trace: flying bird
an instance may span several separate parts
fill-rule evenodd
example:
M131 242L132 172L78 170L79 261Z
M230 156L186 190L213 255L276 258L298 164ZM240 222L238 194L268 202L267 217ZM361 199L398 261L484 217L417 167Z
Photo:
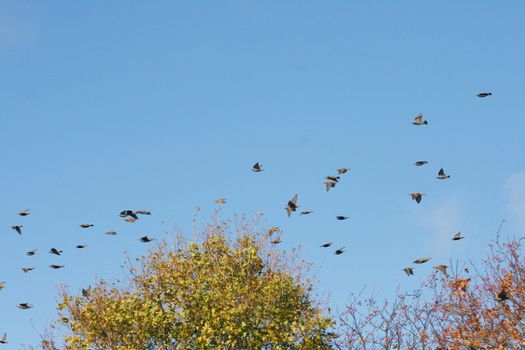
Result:
M413 192L411 193L410 194L410 195L412 199L413 200L414 200L419 204L421 202L423 194L424 196L425 194L418 192Z
M86 289L82 288L81 293L82 291L82 295L86 298L89 298L91 291L91 287L89 287Z
M75 246L77 247L75 248L79 249L83 249L87 247L87 245L85 244L80 244Z
M49 253L60 256L63 251L61 250L59 250L55 248L51 248L49 251Z
M331 190L330 189L335 187L336 186L336 182L330 181L326 181L328 182L324 182L326 190L327 191Z
M349 218L350 217L344 216L336 216L336 219L339 220L345 220Z
M335 251L335 255L340 255L344 253L345 249L345 247L342 247L340 248Z
M6 286L6 282L4 281L2 282L0 282L0 290L4 289Z
M404 268L403 271L408 275L406 276L414 275L413 268L409 267Z
M339 175L344 174L350 170L349 168L343 168L345 167L337 169Z
M26 216L30 215L30 209L25 209L27 210L24 210L20 212L19 213L20 216Z
M131 217L124 220L124 221L132 223L136 222L138 220L135 218Z
M107 235L112 236L117 235L117 232L113 230L109 230L111 231L107 231L106 234Z
M428 124L428 122L427 120L423 120L423 116L422 114L419 114L414 118L414 122L413 120L412 124L417 125L424 125Z
M428 162L426 161L417 161L413 164L417 166L422 166L428 164Z
M436 178L441 180L445 179L450 178L450 175L446 175L443 168L441 168L438 173L438 174Z
M302 215L307 215L313 213L313 211L311 210L307 210L303 211L299 214Z
M414 261L414 263L419 264L425 263L426 262L430 260L432 258L430 257L428 258L419 258Z
M25 274L26 273L30 271L36 269L33 267L23 267L22 270Z
M123 218L130 216L131 217L136 220L138 220L138 217L134 211L130 210L124 210L120 212L119 216Z
M482 98L487 97L492 95L492 93L490 92L481 92L477 94L476 95L476 96Z
M323 244L319 247L321 247L326 248L331 246L332 244L332 242L327 242Z
M220 199L215 200L215 203L220 204L224 204L226 203L226 199L224 198Z
M7 333L4 333L3 337L0 340L0 344L8 344L9 341L8 340Z
M51 268L54 269L59 269L64 267L64 265L52 264L48 266Z
M138 239L140 240L140 241L144 243L146 243L150 242L154 240L155 239L148 236L144 236Z
M33 308L33 305L28 303L21 303L17 305L17 307L24 310L28 309Z
M462 236L461 237L461 232L457 232L459 233L456 233L452 239L453 240L460 240L466 237Z
M289 218L291 214L291 213L297 211L295 210L299 207L297 204L297 194L295 194L292 199L288 201L287 205L285 208Z
M259 172L263 171L262 166L263 165L258 162L256 163L252 166L252 171L255 172Z
M13 225L10 227L14 230L20 235L22 234L21 227L22 229L23 225Z
M94 226L94 224L81 224L80 227L85 228L89 228Z
M434 266L433 268L442 273L446 276L448 276L447 270L445 270L449 267L445 265L436 265L438 266Z
M26 255L29 256L34 256L36 254L37 250L38 249L36 249L26 252Z
M272 244L278 244L282 242L283 241L279 238L276 239L271 241Z

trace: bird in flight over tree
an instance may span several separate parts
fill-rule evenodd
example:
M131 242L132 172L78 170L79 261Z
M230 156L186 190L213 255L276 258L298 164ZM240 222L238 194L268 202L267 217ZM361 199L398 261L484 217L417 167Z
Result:
M298 197L296 193L292 198L292 199L288 201L287 205L285 208L289 217L293 211L294 213L299 206L297 204L297 199Z

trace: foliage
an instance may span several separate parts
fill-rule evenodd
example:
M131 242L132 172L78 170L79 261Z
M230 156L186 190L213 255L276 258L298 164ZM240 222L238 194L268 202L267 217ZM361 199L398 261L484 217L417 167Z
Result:
M456 350L467 349L521 349L525 347L525 259L522 248L522 239L501 243L499 237L489 248L488 258L483 262L483 270L479 271L474 264L471 273L468 268L454 271L452 276L435 273L414 293L398 293L392 302L379 303L373 297L362 300L358 297L353 298L340 318L342 338L336 347L343 349L442 349Z
M101 280L78 296L63 289L58 307L61 321L66 330L62 343L65 349L236 349L329 349L334 335L328 331L333 324L332 319L324 315L312 296L312 284L304 274L307 265L295 262L295 258L279 252L269 242L269 238L277 229L266 230L257 228L243 220L237 223L237 238L229 238L231 224L227 222L209 224L193 241L187 243L181 236L175 244L164 243L150 252L137 267L129 264L130 282L123 286ZM52 348L52 340L47 339L47 347Z

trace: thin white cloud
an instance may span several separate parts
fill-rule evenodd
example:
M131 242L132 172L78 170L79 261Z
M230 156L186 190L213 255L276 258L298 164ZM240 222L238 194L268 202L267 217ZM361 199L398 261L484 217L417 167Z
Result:
M523 172L514 173L505 183L503 187L504 193L507 209L510 213L515 226L522 230L525 230L525 171L521 171Z

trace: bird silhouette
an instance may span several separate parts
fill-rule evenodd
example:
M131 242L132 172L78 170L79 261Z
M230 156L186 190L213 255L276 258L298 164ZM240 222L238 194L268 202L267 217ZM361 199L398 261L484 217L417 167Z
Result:
M64 265L55 264L52 264L48 266L53 269L57 269L64 268Z
M340 255L344 253L345 251L345 247L340 247L342 248L337 249L334 254L336 255Z
M33 305L28 303L21 303L16 306L19 308L25 310L32 308L33 308Z
M255 172L259 172L263 171L262 166L263 165L258 162L256 163L252 166L252 171Z
M289 217L293 211L294 213L299 206L297 204L297 199L298 197L296 193L292 198L292 199L288 201L287 205L285 208Z
M502 290L498 292L496 296L499 302L500 301L504 301L510 299L510 297L505 288L502 289Z
M22 229L23 225L16 224L18 225L13 225L10 227L14 230L20 235L22 234L21 227Z
M423 116L422 114L419 114L414 118L414 122L413 120L412 124L417 125L424 125L428 124L428 122L427 120L423 120Z
M303 211L299 214L302 215L307 215L313 213L313 211L311 210L307 210Z
M36 269L33 267L23 267L22 270L24 273L28 273L30 271Z
M336 216L336 219L342 221L340 220L345 220L349 218L350 217L344 216Z
M337 169L339 175L344 174L350 170L351 169L347 168L342 167L342 168Z
M6 283L7 282L3 281L1 282L0 283L0 290L4 289L6 287Z
M83 249L87 247L87 245L85 244L80 244L75 246L77 247L75 248L79 249Z
M466 238L463 236L461 236L461 232L457 232L459 233L456 233L452 239L453 240L460 240Z
M19 213L18 215L22 216L26 216L30 215L30 209L25 209L27 210L24 210L20 212Z
M450 175L445 174L445 172L443 168L441 168L438 173L438 174L436 178L441 180L445 179L450 178Z
M117 232L113 230L109 230L111 231L108 231L104 234L111 236L117 235Z
M330 176L326 176L322 177L330 181L334 182L338 182L340 178L340 176L332 176L328 175Z
M224 198L220 199L215 200L215 203L220 204L224 204L226 203L226 199Z
M150 242L154 240L155 239L148 236L144 236L138 239L140 240L140 241L144 243L146 243Z
M326 181L325 183L324 181L326 191L329 191L331 188L335 188L336 184L336 182L330 181Z
M426 262L430 260L432 258L430 257L428 258L419 258L414 261L415 264L421 264Z
M31 250L27 252L26 253L27 256L34 256L36 253L38 249L33 249L35 250Z
M0 340L0 344L8 344L9 341L8 340L7 333L4 333L3 337Z
M275 245L276 244L282 243L282 240L279 238L275 239L270 242Z
M61 250L59 250L55 248L51 248L49 251L49 253L60 256L63 251Z
M409 267L404 268L403 271L408 275L406 276L414 275L413 268Z
M410 194L410 195L412 199L413 200L414 200L419 204L421 202L423 194L424 196L425 194L418 192L413 192L411 193Z
M319 247L321 247L326 248L331 246L332 244L332 242L327 242L323 244Z
M147 210L139 210L137 211L133 214L147 215L151 215L151 212Z
M133 223L137 221L137 218L131 217L124 220L124 221L128 222Z
M436 265L438 266L434 266L433 268L442 273L446 276L448 276L447 270L448 266L444 265Z
M89 287L86 289L82 288L81 293L82 291L82 295L86 298L89 298L91 293L91 287Z
M492 93L490 92L481 92L477 94L476 95L476 96L482 98L487 97L492 95Z
M124 210L120 212L119 216L123 218L130 216L131 217L136 220L138 220L138 218L137 214L133 211L128 209L129 210Z
M94 224L81 224L80 227L83 228L89 228L94 226Z
M428 164L428 162L426 161L417 161L413 164L417 166L422 166Z

